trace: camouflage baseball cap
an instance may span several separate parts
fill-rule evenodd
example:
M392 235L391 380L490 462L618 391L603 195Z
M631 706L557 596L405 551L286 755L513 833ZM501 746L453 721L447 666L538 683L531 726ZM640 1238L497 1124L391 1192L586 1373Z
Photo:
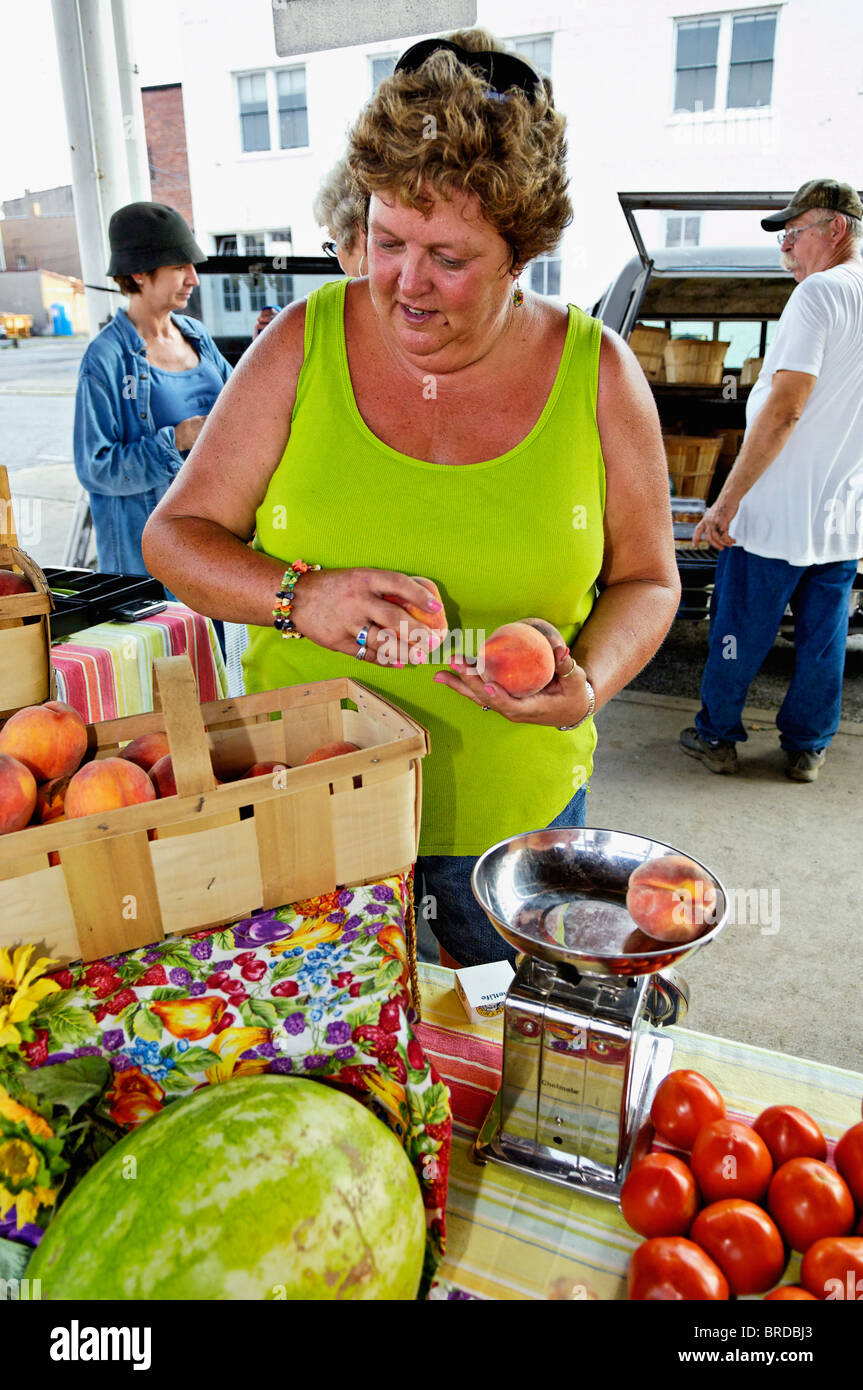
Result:
M802 184L786 207L762 219L761 225L766 231L784 227L788 221L813 208L823 208L858 218L863 217L863 203L851 185L828 179L814 179Z

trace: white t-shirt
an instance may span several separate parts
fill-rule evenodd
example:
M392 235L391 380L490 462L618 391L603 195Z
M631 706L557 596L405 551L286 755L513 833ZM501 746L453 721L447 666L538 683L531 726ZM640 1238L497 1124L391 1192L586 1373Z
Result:
M857 558L863 553L863 261L855 260L809 276L795 287L781 316L760 373L747 401L746 418L748 430L765 403L777 369L809 373L817 378L801 416L780 453L744 497L728 532L746 550L801 566Z

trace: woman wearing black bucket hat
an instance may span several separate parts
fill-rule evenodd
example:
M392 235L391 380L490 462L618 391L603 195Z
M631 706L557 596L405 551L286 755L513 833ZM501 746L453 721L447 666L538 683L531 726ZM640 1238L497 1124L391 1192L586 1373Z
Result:
M77 477L89 494L100 568L107 572L147 573L141 550L141 536L148 517L182 465L231 370L201 323L182 314L198 281L195 266L207 259L181 215L164 204L138 201L115 211L109 225L111 260L107 272L129 298L128 309L121 308L89 346L83 357L77 389L74 431L74 458Z

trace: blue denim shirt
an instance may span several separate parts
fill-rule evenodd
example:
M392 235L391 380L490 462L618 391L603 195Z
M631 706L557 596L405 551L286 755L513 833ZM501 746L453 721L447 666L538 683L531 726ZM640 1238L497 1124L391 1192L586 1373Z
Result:
M102 571L132 574L147 573L141 550L141 538L146 521L187 457L176 448L173 425L156 429L150 407L151 373L145 342L123 309L118 310L114 318L89 345L82 359L76 395L74 430L74 460L77 477L89 494L91 512L95 526L99 566ZM171 318L202 359L211 359L224 383L232 371L201 322L174 313Z

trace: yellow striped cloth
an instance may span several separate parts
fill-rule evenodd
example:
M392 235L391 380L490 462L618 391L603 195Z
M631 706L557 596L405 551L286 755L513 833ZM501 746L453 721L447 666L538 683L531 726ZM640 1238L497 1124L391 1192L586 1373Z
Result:
M498 1164L477 1165L472 1157L476 1126L461 1117L486 1094L490 1105L498 1086L494 1045L502 1045L502 1018L478 1025L469 1024L452 986L452 971L423 963L419 965L423 1021L419 1031L424 1045L445 1081L452 1082L454 1121L447 1215L447 1251L432 1298L452 1297L455 1290L483 1299L625 1299L627 1260L640 1241L612 1202L573 1193L546 1180L525 1176ZM692 1068L707 1076L720 1090L731 1114L753 1118L769 1104L794 1104L816 1119L831 1146L860 1116L863 1075L679 1028L665 1030L674 1041L673 1068ZM793 1256L781 1283L797 1282L800 1256Z

